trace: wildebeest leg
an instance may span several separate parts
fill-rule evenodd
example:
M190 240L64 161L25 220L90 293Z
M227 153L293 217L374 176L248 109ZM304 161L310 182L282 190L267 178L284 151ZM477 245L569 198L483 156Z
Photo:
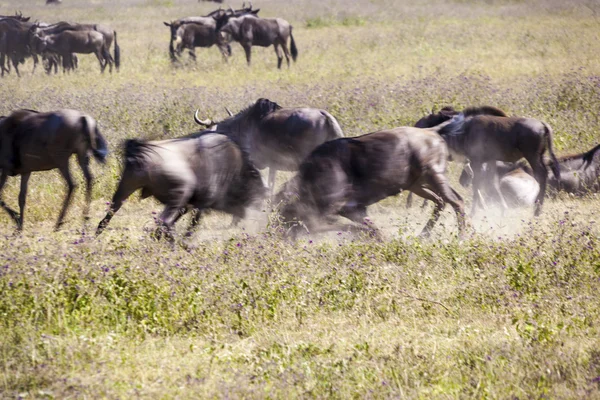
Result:
M472 205L471 216L474 216L479 205L479 191L481 187L482 177L483 179L482 163L473 161L471 161L471 165L473 172L473 183L472 181L473 189L473 194Z
M360 205L353 207L346 207L342 209L338 214L349 219L354 222L361 225L358 229L364 232L368 232L369 234L378 238L380 237L379 231L374 224L367 220L367 210L365 206Z
M269 186L269 198L272 198L273 196L274 189L277 170L273 167L269 167L268 188Z
M455 211L457 218L459 235L463 235L466 225L464 203L462 198L449 184L446 176L439 174L435 174L432 178L430 183L432 190L438 194L445 203L449 203Z
M99 62L101 70L101 73L104 73L106 66L106 65L108 62L108 60L107 59L105 63L104 61L105 61L100 51L96 51L95 54Z
M10 57L12 58L12 62L18 77L20 77L21 76L19 71L18 68L18 64L19 62L17 57L15 55L14 57Z
M89 158L86 153L86 155L78 155L78 161L83 173L86 183L86 202L83 215L85 221L89 221L89 212L91 200L92 190L92 180L93 178L89 169Z
M288 68L290 67L290 55L289 51L287 47L287 41L284 41L282 45L281 45L285 56Z
M282 57L281 51L278 44L276 43L274 43L274 50L276 54L278 61L278 70L279 68L280 70L283 59L283 55ZM289 66L289 58L288 60L288 68Z
M193 48L189 49L188 53L190 57L195 62L197 62L197 58L195 54L195 50L196 49Z
M250 43L243 43L242 45L244 49L247 61L247 65L250 66L251 64L251 50L252 44Z
M531 166L533 171L534 177L539 185L539 192L537 198L536 198L534 215L538 217L541 213L546 191L547 177L548 172L546 167L543 162L541 157L536 155L535 157L526 157Z
M132 181L126 177L125 173L112 199L110 208L103 220L100 222L96 231L96 236L100 234L106 227L116 212L121 208L124 201L133 193L140 187L134 183L136 181Z
M68 158L63 165L59 167L59 171L65 180L67 184L67 193L60 213L57 222L55 226L55 231L57 231L61 226L72 197L72 194L76 186L72 179L69 169L68 162Z
M492 161L487 163L487 170L486 172L488 175L487 179L491 180L492 182L493 195L498 198L503 212L508 209L507 204L502 194L500 189L499 178L497 172L496 161Z
M37 56L36 54L32 54L33 61L34 65L33 63L32 76L35 72L36 68L39 61Z
M19 221L19 214L15 211L8 207L1 198L1 193L7 179L7 173L5 173L3 169L2 172L0 176L0 206L7 212L17 225L18 225Z
M173 225L180 215L181 207L177 206L166 206L165 208L159 217L159 223L160 225L156 234L157 239L161 239L163 233L168 241L173 241L172 230Z
M439 218L441 212L445 204L441 197L429 190L421 186L416 186L409 189L410 190L417 195L426 199L427 200L431 200L435 205L433 213L420 234L420 236L425 237L429 236L431 230Z
M20 231L23 227L24 216L26 203L26 198L28 185L28 181L30 177L30 172L21 174L21 184L19 196L19 207L20 211L19 220L17 224L17 229Z
M198 225L202 215L202 211L199 209L194 209L191 221L185 236L188 237L192 236L193 232L194 232ZM235 218L234 216L234 220L235 222Z

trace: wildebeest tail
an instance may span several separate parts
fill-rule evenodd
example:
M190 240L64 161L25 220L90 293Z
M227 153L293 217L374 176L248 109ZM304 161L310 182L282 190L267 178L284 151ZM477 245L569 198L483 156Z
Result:
M293 28L294 27L290 26L290 35L291 43L290 45L291 49L291 54L294 62L295 62L298 56L298 50L296 46L294 38L292 32Z
M120 59L121 55L120 52L120 48L117 41L117 33L115 30L114 33L115 44L114 51L114 58L115 66L118 73L120 66Z
M82 116L81 119L82 129L87 138L93 155L96 160L101 163L104 163L108 152L108 147L106 141L99 131L96 123L91 117L87 116Z
M542 122L544 126L545 130L544 135L546 136L546 140L549 154L550 154L551 162L550 166L554 175L558 182L560 182L560 168L559 163L553 149L553 133L551 128L546 122Z
M321 111L322 115L324 115L330 128L330 133L333 133L332 134L328 139L328 140L332 140L338 138L345 137L344 133L339 124L336 118L334 117L329 113L325 111Z

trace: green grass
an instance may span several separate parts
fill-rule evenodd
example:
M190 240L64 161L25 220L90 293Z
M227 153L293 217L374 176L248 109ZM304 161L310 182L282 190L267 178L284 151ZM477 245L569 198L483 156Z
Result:
M124 62L120 74L100 75L94 56L80 56L80 70L68 75L31 75L31 60L22 66L23 79L12 75L0 80L0 115L20 107L50 110L65 107L81 109L95 116L113 151L106 166L94 166L95 182L91 225L81 225L83 197L81 184L63 232L52 232L65 189L57 172L37 173L31 178L24 234L16 236L6 213L0 219L0 397L55 398L355 397L458 398L600 398L600 344L598 295L600 283L599 231L595 219L600 206L598 196L549 198L542 218L532 219L532 210L489 211L472 220L476 232L459 242L453 212L447 209L429 241L415 238L432 210L404 209L404 195L382 201L368 210L384 237L382 243L341 231L291 242L281 236L271 215L256 213L239 228L225 229L231 218L217 213L207 216L194 238L182 237L186 221L181 221L175 246L149 239L160 204L133 196L114 218L109 229L97 239L89 235L104 214L121 172L119 143L129 137L168 138L196 131L192 116L196 108L214 119L226 117L225 106L235 111L264 96L285 106L324 107L337 118L350 137L382 128L411 124L434 108L488 104L504 108L509 114L536 117L552 125L559 154L586 150L599 143L600 117L599 11L591 2L524 1L303 1L293 3L268 0L255 4L265 16L289 19L300 53L297 63L278 72L273 49L254 48L252 68L246 67L241 46L233 44L233 57L225 64L216 48L197 50L198 62L173 66L168 59L168 30L161 22L209 12L215 4L194 1L67 1L59 7L44 7L39 0L25 0L19 4L24 14L43 21L66 20L105 23L117 30ZM12 207L17 205L18 179L12 178L2 194ZM451 165L452 184L469 200L471 196L456 183L459 166ZM0 0L0 15L14 12L14 4ZM292 174L280 174L280 184Z

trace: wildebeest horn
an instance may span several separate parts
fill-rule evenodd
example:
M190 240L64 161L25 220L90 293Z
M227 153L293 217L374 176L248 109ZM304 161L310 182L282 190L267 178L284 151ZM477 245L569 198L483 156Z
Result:
M194 119L197 124L208 127L212 125L213 125L213 121L209 119L204 120L204 121L199 118L198 115L199 109L197 109L194 115Z
M229 116L233 116L233 114L226 106L225 109L229 115Z
M249 2L249 10L252 10L252 2Z

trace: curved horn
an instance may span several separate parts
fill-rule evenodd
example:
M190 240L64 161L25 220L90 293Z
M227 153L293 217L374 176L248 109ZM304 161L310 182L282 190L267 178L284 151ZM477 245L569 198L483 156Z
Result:
M225 109L229 115L230 116L234 116L234 115L226 106Z
M252 10L252 3L250 0L249 5L249 9Z
M229 6L229 9L232 14L232 15L236 13L235 12L231 6Z
M194 115L194 119L197 124L203 126L208 127L212 125L213 125L213 121L209 119L203 120L201 120L198 116L199 109L197 109Z

